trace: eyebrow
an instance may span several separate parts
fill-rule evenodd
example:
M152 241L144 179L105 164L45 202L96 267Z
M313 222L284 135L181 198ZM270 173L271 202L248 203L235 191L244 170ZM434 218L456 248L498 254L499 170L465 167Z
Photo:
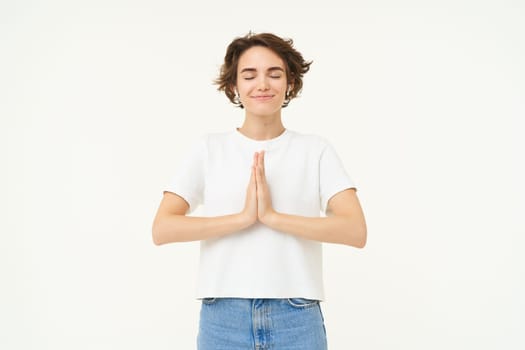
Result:
M284 72L284 69L282 67L276 66L275 67L271 67L266 70L269 71L280 71ZM240 73L249 72L254 72L258 71L254 68L243 68Z

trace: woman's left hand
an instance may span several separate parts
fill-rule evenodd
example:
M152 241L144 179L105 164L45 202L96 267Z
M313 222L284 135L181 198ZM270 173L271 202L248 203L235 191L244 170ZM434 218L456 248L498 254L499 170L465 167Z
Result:
M266 181L264 163L264 150L254 154L254 160L257 206L257 219L265 225L277 231L316 241L344 244L360 248L366 246L367 232L364 216L354 188L347 189L333 195L328 204L327 217L307 217L276 212L273 207L269 187Z
M255 154L256 173L257 200L258 220L264 224L269 225L271 219L276 213L272 206L271 196L265 175L264 160L264 150Z

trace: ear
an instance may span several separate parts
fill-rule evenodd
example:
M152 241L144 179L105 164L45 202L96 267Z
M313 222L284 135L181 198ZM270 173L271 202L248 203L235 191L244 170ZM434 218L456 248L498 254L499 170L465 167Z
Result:
M289 93L292 89L293 91L294 85L294 83L292 82L291 81L288 85L287 92Z

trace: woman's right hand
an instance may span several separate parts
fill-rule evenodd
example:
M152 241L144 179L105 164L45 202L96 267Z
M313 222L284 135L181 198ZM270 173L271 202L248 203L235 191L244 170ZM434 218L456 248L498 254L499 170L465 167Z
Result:
M251 168L251 174L247 190L244 209L241 214L245 222L247 228L257 221L258 214L257 201L257 193L255 172L256 162L256 155L254 155L254 162Z
M208 217L186 216L190 206L185 199L177 194L166 191L158 210L153 224L152 231L154 243L158 245L174 242L180 242L202 240L216 238L240 231L254 224L258 219L257 190L255 169L256 163L256 155L254 155L250 179L248 184L244 209L238 213L220 216Z

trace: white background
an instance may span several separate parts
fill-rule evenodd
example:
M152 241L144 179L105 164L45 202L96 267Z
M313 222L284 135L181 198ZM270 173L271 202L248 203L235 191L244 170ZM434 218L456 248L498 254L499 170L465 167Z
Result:
M284 110L284 124L292 130L319 134L330 139L356 183L368 223L369 239L365 250L325 244L325 285L328 297L323 306L331 349L525 349L525 236L524 214L525 4L519 1L321 1L310 6L306 1L251 2L243 1L188 2L136 0L36 1L2 1L0 8L0 113L1 117L0 250L0 349L194 349L199 306L194 296L198 254L198 242L153 246L150 226L163 192L188 144L207 132L230 130L241 124L243 117L212 85L229 41L250 31L269 31L292 39L306 58L314 61L301 97Z

